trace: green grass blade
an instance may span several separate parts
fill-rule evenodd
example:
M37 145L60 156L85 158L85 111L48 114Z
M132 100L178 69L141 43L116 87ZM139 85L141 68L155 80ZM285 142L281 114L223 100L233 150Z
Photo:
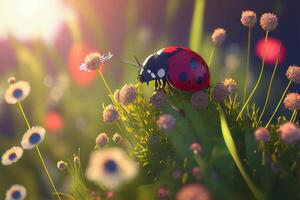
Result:
M219 110L221 126L222 134L229 152L233 159L237 167L248 186L255 197L255 198L260 200L263 199L264 199L263 195L258 189L247 174L245 168L244 168L240 159L238 155L234 141L231 135L231 133L226 120L222 107L219 104Z
M204 12L205 4L205 0L195 0L195 3L193 16L191 28L190 35L189 47L197 52L201 51L200 50L202 37L203 30Z

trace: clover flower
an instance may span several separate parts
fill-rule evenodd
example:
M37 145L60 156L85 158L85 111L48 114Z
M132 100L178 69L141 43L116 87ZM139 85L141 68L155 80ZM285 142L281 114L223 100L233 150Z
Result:
M100 133L96 138L96 147L98 147L102 149L103 148L104 148L109 141L109 138L106 133Z
M99 69L100 65L101 64L106 61L110 59L113 56L109 51L108 55L99 55L101 54L94 52L96 53L90 53L90 54L86 56L84 63L80 66L80 70L88 72L92 71L97 70Z
M290 122L287 122L279 126L278 132L280 133L281 138L285 143L290 144L294 144L300 140L300 131L298 127L294 124Z
M24 149L31 149L40 144L44 139L46 131L43 127L38 126L36 127L32 127L31 129L27 130L23 136L21 143L21 145L23 148Z
M252 27L256 24L257 20L257 18L256 13L250 10L245 10L247 11L243 11L241 16L241 20L240 20L243 25L248 27Z
M224 41L226 38L226 30L222 28L219 28L215 29L211 37L213 42L217 45L221 45Z
M14 78L9 78L8 82L10 82L11 83L5 93L4 97L5 101L9 104L15 104L21 101L22 101L29 95L30 91L30 85L29 83L25 81L21 81L15 82L16 81L12 79Z
M26 188L24 186L15 184L16 185L13 185L6 191L6 195L5 200L21 200L25 199L25 198L27 194Z
M268 130L269 129L267 129L263 127L260 127L256 129L254 133L254 134L256 141L260 141L267 142L270 140L270 134Z
M230 78L229 79L225 79L223 82L225 86L226 86L228 91L230 94L231 95L235 94L237 91L237 85L235 81L236 80L234 80Z
M3 153L1 161L2 165L6 165L4 166L10 165L17 162L22 156L23 154L23 149L21 147L15 146L11 148L4 152L4 155Z
M159 109L163 107L167 102L167 97L165 91L161 90L159 90L155 92L150 98L150 104L152 104L155 108Z
M293 66L289 66L288 71L287 69L286 75L289 80L294 82L296 83L300 83L300 67L295 65L291 65Z
M278 20L276 16L272 13L265 13L261 16L260 20L260 24L263 30L266 31L274 31L276 28L278 24Z
M161 188L160 186L157 192L157 195L159 199L168 199L168 198L170 194L170 190L165 186L161 186Z
M101 150L97 150L91 153L88 166L86 170L86 176L89 180L106 187L109 189L115 189L119 187L123 183L131 180L137 175L138 171L137 163L128 156L122 149L118 148L108 148Z
M170 130L174 128L176 124L176 117L175 119L172 115L168 114L162 114L159 118L156 123L159 128L162 129Z
M117 133L115 133L112 138L112 139L116 144L120 144L120 143L122 139L122 137Z
M222 103L229 97L230 93L227 87L223 82L219 81L213 89L211 94L213 99L217 102Z
M202 149L202 147L199 143L195 142L191 144L190 147L190 148L195 155L201 153Z
M114 92L114 97L118 103L122 104L126 105L134 102L137 96L137 90L135 86L131 84L125 84L119 91L119 89Z
M192 200L190 199L197 200L211 200L212 198L210 192L208 191L206 187L201 184L195 183L191 184L189 184L182 187L176 195L176 200Z
M67 165L67 163L63 161L59 161L58 163L57 161L57 169L61 170L61 171L65 170L65 169Z
M103 122L108 123L106 124L111 124L117 119L119 114L118 113L117 109L112 105L111 104L107 106L106 106L103 112Z
M286 108L292 111L296 110L300 110L300 94L296 93L291 93L287 94L287 95L284 100L284 104L285 108Z
M199 92L194 93L191 98L191 102L194 107L201 109L206 108L208 105L208 96L207 92L201 91L197 91Z

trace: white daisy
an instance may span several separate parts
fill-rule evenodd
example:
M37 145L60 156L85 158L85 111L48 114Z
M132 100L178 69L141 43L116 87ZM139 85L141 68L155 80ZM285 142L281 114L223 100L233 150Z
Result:
M27 195L26 188L23 186L19 185L15 184L17 185L12 185L6 192L6 196L5 200L21 200L25 199L26 195Z
M86 171L86 178L100 185L102 185L110 189L116 189L119 185L132 179L137 175L138 170L137 163L128 156L122 149L118 148L109 148L101 150L97 150L92 153L89 160L89 164Z
M29 95L30 91L30 85L28 82L24 81L18 81L18 82L10 84L9 88L6 90L4 98L7 103L10 104L14 104L19 102L23 100Z
M25 149L31 149L35 147L35 146L40 144L44 139L46 131L43 127L32 127L31 129L27 130L25 134L24 134L22 139L21 144L24 150Z
M2 155L2 159L1 161L2 165L6 165L4 166L10 165L17 162L22 156L23 154L23 149L21 147L15 146L9 149Z

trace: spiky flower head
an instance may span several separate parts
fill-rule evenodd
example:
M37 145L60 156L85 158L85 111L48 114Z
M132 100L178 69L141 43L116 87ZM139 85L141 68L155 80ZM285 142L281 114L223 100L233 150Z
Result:
M157 123L157 126L161 129L163 129L170 130L174 128L176 124L176 118L169 114L162 114L159 118L156 123Z
M14 77L9 77L8 80L8 84L12 84L16 83L16 78Z
M261 16L260 20L260 24L263 30L266 31L274 31L276 28L278 24L278 21L277 16L272 13L265 13Z
M57 169L61 170L61 171L65 170L65 169L67 165L67 163L63 161L58 161L57 164Z
M300 83L300 67L295 65L292 65L291 67L290 65L286 73L287 78L291 81L296 83Z
M101 133L97 136L95 141L96 143L96 147L101 148L101 149L105 147L109 141L109 138L106 133L102 132L104 133Z
M96 70L98 70L100 66L100 64L110 59L113 55L110 53L109 52L107 56L98 54L100 53L94 52L96 53L91 53L86 56L84 63L80 66L80 70L88 72Z
M254 134L256 141L260 141L267 142L270 140L270 134L268 130L269 129L267 129L263 127L260 127L256 129L254 133Z
M156 108L158 109L163 107L167 102L167 97L165 91L161 90L159 90L155 92L150 98L150 104L151 104Z
M211 37L213 42L217 45L221 45L224 41L226 38L226 30L222 28L219 28L215 29Z
M122 140L122 137L117 133L115 133L112 138L112 139L116 144L120 144Z
M230 78L226 79L223 81L223 82L225 86L226 86L228 91L230 94L231 95L235 94L237 91L237 85L235 81L236 80L234 80Z
M219 81L213 89L211 94L213 99L217 102L222 103L229 97L230 93L227 87L228 86L225 86L224 82L220 81Z
M195 183L192 184L189 184L182 187L176 195L176 200L192 200L190 199L197 200L212 200L210 192L208 191L206 187L201 184Z
M103 122L108 123L106 124L111 124L117 119L119 114L118 113L117 109L111 104L107 106L106 106L104 110L103 111Z
M279 127L278 131L280 134L281 138L285 143L290 144L294 144L300 140L300 131L298 127L294 124L290 122L286 122Z
M287 94L287 95L284 100L284 104L285 108L286 108L292 111L296 110L300 110L300 94L296 93L291 93Z
M256 13L251 10L245 10L247 11L243 11L241 15L241 20L240 20L243 25L248 27L252 27L256 24L257 20L257 18Z
M207 92L201 91L197 91L199 92L194 93L191 98L191 102L194 107L202 109L207 107L208 105L208 96Z
M114 96L115 100L121 104L122 104L126 105L134 102L137 96L137 90L135 86L131 84L125 84L120 90L116 90L114 93Z
M202 150L202 147L199 143L195 142L191 144L190 147L190 148L194 154L200 154Z

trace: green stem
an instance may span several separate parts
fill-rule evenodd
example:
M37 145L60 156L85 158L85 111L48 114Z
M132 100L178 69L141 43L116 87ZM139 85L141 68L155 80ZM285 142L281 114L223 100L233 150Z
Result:
M277 70L279 61L280 53L281 50L280 49L276 60L276 61L273 72L271 78L268 88L267 94L263 108L263 109L259 118L259 122L260 121L266 109L266 107L268 103L270 95L270 93L272 85L275 75L275 74Z
M50 174L48 170L46 165L45 164L43 157L40 151L38 146L35 147L35 148L38 154L40 160L42 164L49 181L54 191L57 196L58 199L61 200L60 196L54 184ZM28 128L29 130L31 127L29 123L28 119L25 113L22 105L21 102L18 102L18 105L24 119L24 121L25 121Z
M212 59L213 58L216 46L214 45L211 51L208 63L208 67L210 67Z
M271 122L275 115L285 96L285 95L287 92L292 82L290 80L288 84L289 85L287 85L285 90L282 95L273 113L268 122L265 126L265 128L267 128Z
M247 53L246 67L245 78L244 92L243 95L243 104L244 104L246 100L247 92L249 77L249 71L250 57L251 41L251 28L249 25L248 32L248 38Z
M98 72L100 76L100 77L104 83L105 86L109 93L109 95L114 104L117 105L113 97L113 94L111 90L108 85L108 84L105 79L101 71L100 70L99 68Z
M247 100L244 104L236 119L236 121L240 118L243 112L249 103L254 94L257 89L262 77L264 71L265 63L266 46L268 37L268 31L266 31L265 40L264 49L264 53L263 57L261 70L257 81L254 87L254 88L251 93Z
M293 122L297 114L297 110L294 110L292 113L290 120L290 122Z

